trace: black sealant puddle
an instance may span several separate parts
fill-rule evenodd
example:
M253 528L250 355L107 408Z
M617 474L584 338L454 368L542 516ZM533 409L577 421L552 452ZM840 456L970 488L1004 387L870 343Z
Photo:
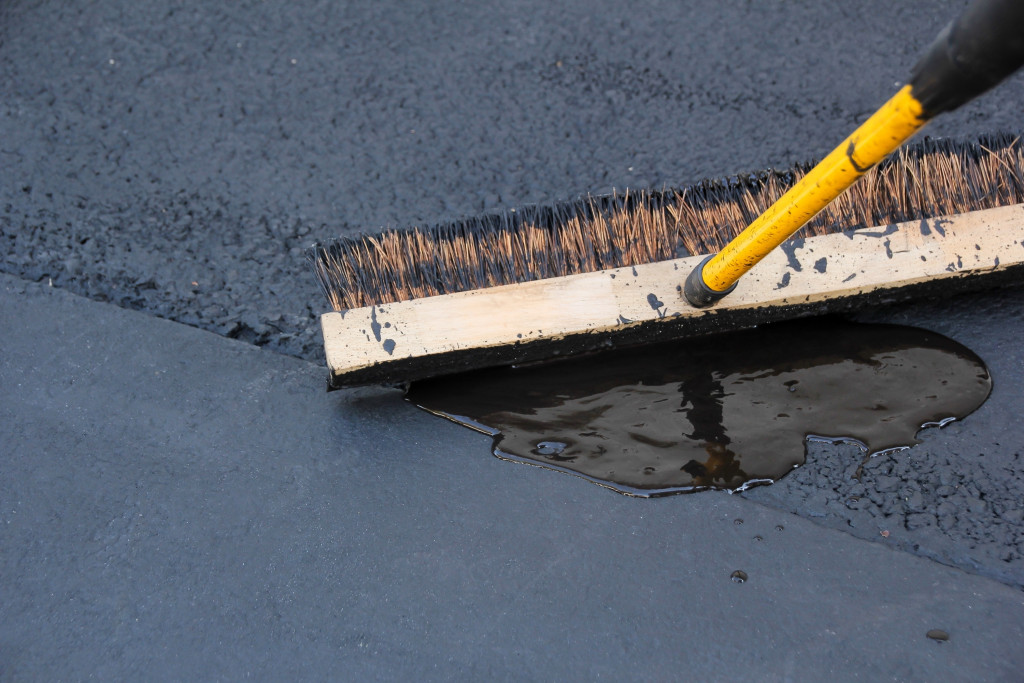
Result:
M406 399L427 410L494 437L494 453L501 458L568 472L629 495L651 496L711 489L735 490L774 481L804 462L806 439L856 442L869 454L915 445L918 430L964 417L980 406L991 392L991 380L982 360L964 346L933 332L903 326L855 323L834 319L815 319L764 326L755 330L601 353L549 363L484 370L411 384Z

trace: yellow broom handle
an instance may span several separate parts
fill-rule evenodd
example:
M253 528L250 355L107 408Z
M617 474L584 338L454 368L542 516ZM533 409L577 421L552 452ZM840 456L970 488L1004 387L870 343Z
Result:
M813 169L705 265L703 271L704 282L712 290L725 291L757 263L805 224L872 167L893 152L927 123L921 103L914 98L909 85L904 87Z
M696 307L709 306L730 292L741 276L799 229L868 170L895 150L937 114L954 109L990 88L1017 70L1024 62L1024 0L976 0L942 31L913 70L910 83L899 91L839 146L717 254L704 260L685 281L683 292L689 302Z

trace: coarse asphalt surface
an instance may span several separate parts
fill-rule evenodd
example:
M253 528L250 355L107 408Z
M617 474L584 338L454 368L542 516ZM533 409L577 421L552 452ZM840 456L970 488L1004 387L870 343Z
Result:
M1024 666L1024 512L1020 290L872 311L863 318L921 325L960 340L990 364L996 388L988 403L961 423L923 433L921 446L869 462L859 483L851 477L860 456L852 446L809 445L809 463L779 483L737 496L713 493L654 501L631 501L575 479L490 459L489 440L422 414L385 389L322 394L322 355L315 316L326 308L301 254L312 241L384 227L421 224L618 188L672 185L820 158L904 80L915 58L963 3L646 3L628 8L608 3L166 3L111 0L85 5L11 0L0 5L0 331L3 348L0 407L0 679L140 676L230 678L245 676L587 678L635 675L778 679L863 678L1012 680ZM1020 78L930 125L931 135L966 137L1021 128L1024 80ZM948 644L924 638L931 627L951 631ZM743 586L728 581L736 567L751 574Z

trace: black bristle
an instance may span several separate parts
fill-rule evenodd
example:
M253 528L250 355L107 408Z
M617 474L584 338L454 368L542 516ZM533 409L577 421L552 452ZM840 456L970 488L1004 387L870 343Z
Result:
M334 311L645 263L685 255L717 252L814 166L808 162L783 171L769 170L700 182L687 187L588 196L550 206L532 206L429 227L379 233L314 245L306 253L321 288ZM1019 135L996 134L969 141L925 138L894 153L839 197L800 231L802 237L966 212L1024 202L1024 154Z

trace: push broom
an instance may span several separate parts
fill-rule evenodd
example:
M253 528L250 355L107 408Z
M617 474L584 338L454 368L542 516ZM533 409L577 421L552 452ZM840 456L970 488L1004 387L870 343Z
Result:
M373 383L398 383L493 365L534 361L609 347L753 326L766 322L939 293L944 294L1019 281L1024 269L1024 159L1019 138L990 139L971 145L928 141L878 165L938 114L955 109L1003 80L1024 64L1024 1L978 0L941 32L913 70L911 80L816 167L708 183L673 191L628 193L545 207L533 207L422 230L397 231L315 245L307 256L334 311L321 316L330 388ZM752 222L721 248L723 233L754 210ZM807 223L816 236L789 239ZM870 179L844 194L866 172Z

